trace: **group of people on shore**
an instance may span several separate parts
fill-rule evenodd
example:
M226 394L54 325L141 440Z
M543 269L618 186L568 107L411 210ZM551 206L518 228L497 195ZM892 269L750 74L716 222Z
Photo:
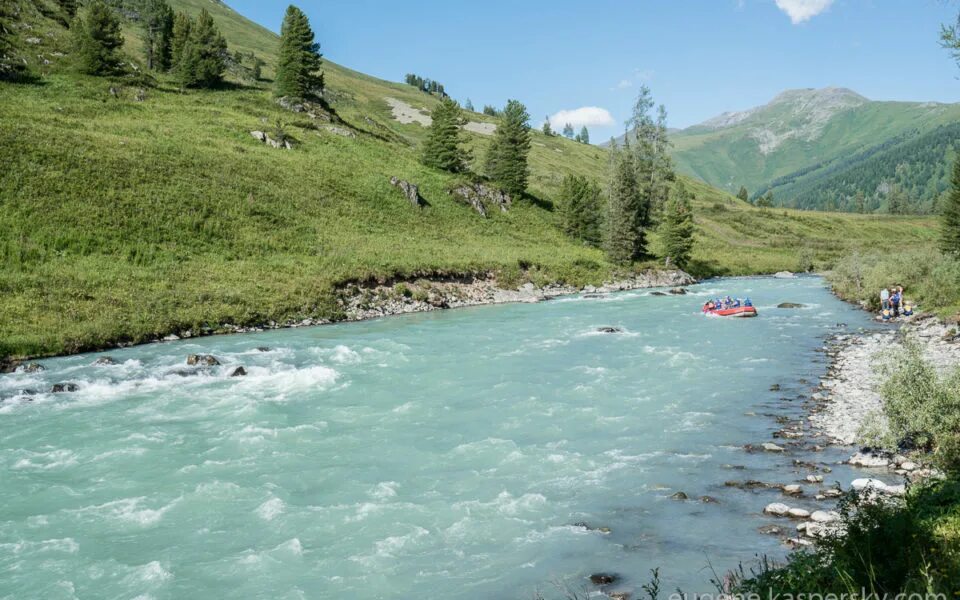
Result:
M906 301L904 297L904 287L895 285L888 288L884 288L880 290L881 310L881 317L885 320L902 316L911 316L913 313L913 308Z

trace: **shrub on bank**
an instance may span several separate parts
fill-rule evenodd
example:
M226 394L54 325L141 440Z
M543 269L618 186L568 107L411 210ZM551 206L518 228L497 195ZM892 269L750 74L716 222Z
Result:
M956 257L944 255L932 248L907 250L899 248L892 252L853 253L839 260L827 277L836 293L845 300L862 302L872 309L880 309L879 292L881 288L899 285L904 287L908 298L928 310L956 310L960 305L960 261Z

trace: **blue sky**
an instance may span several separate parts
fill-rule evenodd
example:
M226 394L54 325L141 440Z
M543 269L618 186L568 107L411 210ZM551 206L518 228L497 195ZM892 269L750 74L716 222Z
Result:
M650 85L657 101L667 105L672 127L686 127L728 110L740 110L762 104L784 89L843 85L876 100L960 101L960 70L938 45L939 24L955 21L960 4L943 0L552 0L548 3L528 0L489 0L469 3L446 0L299 0L299 5L310 17L326 58L368 74L399 82L407 71L438 79L457 100L470 99L478 109L485 103L502 106L509 97L525 102L538 126L546 115L590 107L602 109L567 113L589 125L595 143L622 131L639 84ZM226 0L234 9L276 31L287 3L270 0Z

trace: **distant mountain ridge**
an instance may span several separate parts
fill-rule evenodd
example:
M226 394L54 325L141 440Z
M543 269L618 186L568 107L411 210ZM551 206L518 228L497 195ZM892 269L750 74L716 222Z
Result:
M898 177L897 164L889 159L899 143L910 143L914 149L939 127L960 123L960 104L873 101L848 88L828 87L820 89L799 89L782 92L767 104L742 111L724 113L699 124L673 133L674 157L680 171L734 193L743 185L754 195L772 189L778 204L808 208L851 208L851 194L861 191L873 200L868 204L878 210L885 206L884 196ZM873 174L864 180L864 188L856 191L848 185L836 188L837 197L831 196L834 186L820 186L815 197L804 195L812 190L809 181L821 180L828 169L833 177L843 178L843 170L861 165L853 156L865 161L875 158L882 148L888 158L867 169ZM923 169L912 169L910 179L898 183L922 195L909 198L911 206L931 209L940 186L916 179L933 174ZM946 160L943 135L937 135L936 144L943 152L932 160Z

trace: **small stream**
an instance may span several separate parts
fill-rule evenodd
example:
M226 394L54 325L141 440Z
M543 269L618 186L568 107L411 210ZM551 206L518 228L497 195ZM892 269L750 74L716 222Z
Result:
M870 326L869 316L833 298L820 278L724 278L689 287L688 296L657 296L654 290L623 292L599 298L567 297L536 305L489 306L329 326L180 341L42 361L45 371L0 376L0 598L272 598L530 598L538 588L551 598L554 580L580 588L592 572L616 573L623 579L610 589L638 589L659 566L665 591L710 592L711 565L719 574L759 555L785 556L781 539L757 531L773 519L760 514L766 504L784 499L778 490L743 490L723 485L728 479L794 483L815 472L846 485L855 475L836 463L850 455L844 449L809 450L817 440L772 440L777 416L798 419L827 363L821 348L826 335ZM699 313L706 296L749 295L761 314L757 319L706 318ZM222 365L195 370L184 361L190 353L212 353ZM788 447L784 454L744 451L744 445L772 441ZM806 500L787 500L791 505L818 508L810 484ZM56 383L76 383L73 393L46 393ZM780 302L802 303L803 309L777 309ZM229 377L236 365L246 368L246 377ZM117 364L92 365L101 356L110 356ZM817 470L793 464L795 460L817 463ZM599 333L605 325L622 329L620 333ZM689 500L670 499L681 490Z

